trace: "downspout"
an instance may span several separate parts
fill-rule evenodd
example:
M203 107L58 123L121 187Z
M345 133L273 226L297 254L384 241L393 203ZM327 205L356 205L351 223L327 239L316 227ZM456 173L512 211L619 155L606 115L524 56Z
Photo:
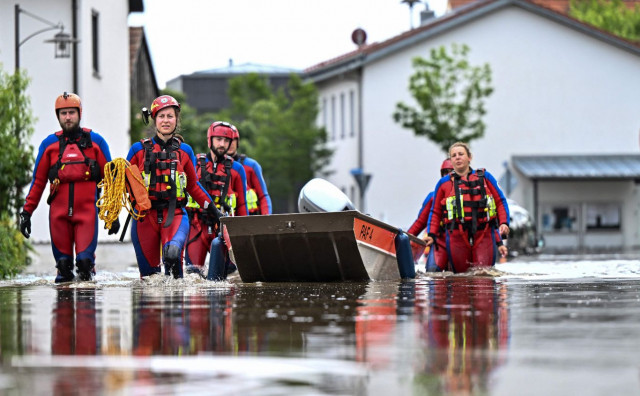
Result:
M362 99L363 101L362 91L363 77L362 79L363 69L361 65L358 74L358 153L358 167L364 174L363 163L363 108ZM360 206L362 213L366 213L364 202L364 189L362 185L363 184L359 184L360 196Z
M534 217L537 227L538 231L541 235L541 229L540 225L541 223L540 221L538 211L539 213L538 202L538 181L537 179L533 179L533 199Z
M80 96L80 92L78 90L78 57L77 52L78 46L77 41L73 41L72 62L72 76L73 92ZM77 24L77 0L72 0L71 4L72 10L72 37L76 38L78 37Z

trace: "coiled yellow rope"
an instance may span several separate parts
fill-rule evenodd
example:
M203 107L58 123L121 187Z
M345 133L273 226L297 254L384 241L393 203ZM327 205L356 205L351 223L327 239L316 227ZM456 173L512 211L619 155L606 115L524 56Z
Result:
M97 186L103 189L103 193L97 201L96 206L100 209L98 217L105 222L105 228L111 229L112 224L118 217L123 206L124 206L135 221L144 216L144 214L139 214L134 211L132 201L129 199L126 187L126 176L125 172L127 167L131 167L131 164L123 158L117 158L105 164L104 171L104 178ZM140 184L144 185L144 181L136 177L136 179Z

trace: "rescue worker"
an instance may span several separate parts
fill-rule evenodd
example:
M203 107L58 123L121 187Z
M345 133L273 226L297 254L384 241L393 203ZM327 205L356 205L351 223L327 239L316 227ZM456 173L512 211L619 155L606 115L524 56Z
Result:
M214 201L219 210L231 216L244 216L248 214L245 200L246 192L244 172L244 168L238 164L235 169L233 159L226 154L237 128L229 123L217 121L211 124L207 132L207 144L210 150L208 154L197 154L196 174L198 175L200 184L205 188ZM190 225L189 234L186 251L186 273L196 273L202 275L206 256L213 240L218 234L217 223L190 198L187 207ZM239 174L238 169L244 174Z
M153 100L150 112L143 108L143 118L152 117L156 133L152 138L145 138L133 145L126 158L131 164L139 167L147 187L152 207L146 216L133 221L131 232L141 278L160 272L161 261L165 268L165 274L178 278L183 277L182 259L183 251L189 231L188 217L185 208L187 201L186 192L217 221L221 215L212 202L211 198L198 181L195 169L195 158L192 148L175 136L179 121L180 105L172 96L164 95Z
M427 272L436 272L445 270L447 267L446 241L444 237L444 229L441 229L437 235L435 247L429 249L425 268ZM433 203L434 192L432 191L427 196L424 201L416 219L407 232L417 237L426 227L428 219ZM447 158L442 162L440 172L442 178L453 172L453 168L450 159Z
M467 143L457 142L450 147L449 153L454 172L440 179L436 186L434 194L434 202L427 225L428 235L425 239L429 247L437 237L442 222L445 232L447 257L450 269L454 272L465 272L471 267L487 267L495 265L497 253L506 258L507 250L499 236L507 236L509 232L509 213L507 201L496 180L490 173L483 169L471 169L470 164L472 156Z
M234 136L227 154L236 161L243 165L246 173L247 185L247 194L246 201L248 210L250 215L266 215L272 213L272 206L270 197L268 193L266 183L262 174L262 169L259 163L255 160L243 154L238 154L239 140L239 133L236 128Z
M49 215L49 228L52 248L57 270L56 283L74 281L74 247L75 249L75 263L79 280L90 281L95 273L95 254L98 232L98 210L96 203L98 196L97 184L104 176L104 165L112 160L107 142L97 133L88 128L81 128L82 105L80 97L75 94L65 92L55 99L55 112L62 130L47 136L40 145L35 163L31 185L21 213L20 230L25 237L29 239L31 232L31 217L38 205L48 180L50 188L48 202L50 206ZM114 234L118 232L120 225L117 218L107 234Z

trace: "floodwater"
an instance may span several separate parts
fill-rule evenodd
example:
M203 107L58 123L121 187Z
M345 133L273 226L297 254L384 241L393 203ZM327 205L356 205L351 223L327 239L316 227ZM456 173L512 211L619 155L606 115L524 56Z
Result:
M491 270L473 274L428 276L420 272L415 280L396 282L276 284L243 284L237 280L210 283L191 275L182 281L159 277L144 283L138 279L133 252L109 245L99 250L97 282L55 286L52 268L44 258L17 279L0 283L0 395L386 395L628 395L640 393L640 263L634 255L578 256L540 256L515 258Z

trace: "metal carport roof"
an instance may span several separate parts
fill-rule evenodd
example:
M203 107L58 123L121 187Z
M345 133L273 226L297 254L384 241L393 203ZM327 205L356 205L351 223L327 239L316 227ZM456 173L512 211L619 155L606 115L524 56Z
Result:
M640 179L640 155L630 154L622 154L618 155L557 155L523 156L517 155L512 157L512 165L526 177L532 179L636 179Z

